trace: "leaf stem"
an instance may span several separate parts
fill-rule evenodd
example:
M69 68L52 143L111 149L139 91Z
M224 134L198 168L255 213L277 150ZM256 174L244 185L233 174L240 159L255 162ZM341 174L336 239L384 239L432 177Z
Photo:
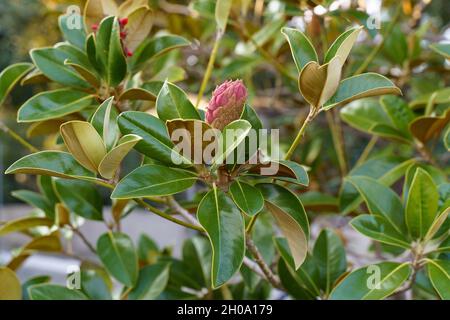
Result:
M0 120L0 129L4 132L9 135L23 146L33 153L35 153L39 151L38 149L29 143L18 134L12 129L7 126L2 122Z
M205 230L201 227L178 219L158 209L147 203L141 199L134 199L137 203L144 207L149 211L165 219L185 227L202 232Z
M311 107L308 115L297 134L296 138L295 139L288 150L284 158L285 160L289 160L292 156L294 152L299 144L305 132L306 128L311 121L313 120L314 116L314 114L313 107Z
M215 61L217 54L220 42L223 35L222 31L218 30L216 34L216 38L213 47L208 63L206 71L202 81L200 89L198 93L196 104L196 108L198 108L203 97L204 92L206 88L208 82L210 78Z
M97 252L93 245L92 245L83 233L78 229L72 226L70 226L70 228L74 233L75 234L79 237L86 246L93 254L97 255Z
M376 144L378 140L378 136L372 136L370 140L367 144L363 151L358 159L355 164L355 167L360 165L365 162L373 148Z

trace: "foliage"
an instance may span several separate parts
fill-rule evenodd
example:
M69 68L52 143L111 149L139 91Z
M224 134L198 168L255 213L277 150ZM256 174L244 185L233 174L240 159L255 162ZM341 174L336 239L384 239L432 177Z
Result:
M407 10L398 5L388 5L392 20L382 26L382 41L372 48L359 43L361 35L370 41L375 31L367 26L367 16L353 9L330 10L331 1L324 1L325 15L312 12L314 5L300 9L293 0L280 2L280 9L267 9L265 19L249 1L192 0L190 6L157 4L152 1L86 1L81 29L68 28L69 15L60 16L59 25L64 41L49 47L31 49L30 61L9 66L0 73L0 105L17 84L45 83L47 89L33 95L17 109L17 122L28 127L28 135L45 137L53 142L38 149L13 132L6 130L31 152L10 165L4 174L36 175L37 191L17 190L12 195L36 209L31 215L0 224L0 237L21 231L33 237L0 270L0 299L229 299L269 299L279 290L295 299L382 299L412 291L415 298L427 297L449 299L450 266L449 261L450 194L447 173L450 111L449 88L435 83L430 90L422 90L423 74L412 75L421 64L443 68L449 56L448 45L437 43L425 48L421 47L427 27L416 27L410 37L392 27ZM100 262L82 261L80 290L73 290L50 282L47 276L32 278L21 284L15 273L34 252L61 254L65 252L64 238L80 237ZM290 97L302 95L301 120L288 116L282 133L280 154L273 152L279 146L272 140L267 144L259 137L252 149L251 131L263 129L267 115L251 104L259 100L254 78L269 65L274 78L285 84ZM169 248L160 248L148 234L135 241L121 230L121 222L138 207L193 231L197 234L184 242L181 257L174 256ZM344 219L355 231L371 240L378 260L366 265L353 260L346 233L356 234L348 228L323 227L317 222L324 216ZM207 40L216 32L207 66L182 85L175 83L186 78L178 52L193 50L199 38L204 49L209 51ZM210 132L215 150L210 158L197 159L195 152L182 153L175 134L180 128L205 155L210 145L195 134ZM355 136L371 137L357 161L347 159L346 141L353 138L342 135L341 119ZM104 221L108 229L92 245L83 234L83 225L92 221ZM323 134L315 135L323 114L329 126L331 153L322 146ZM205 117L203 95L216 85L239 75L245 80L226 83L214 91ZM294 26L292 18L307 12L312 16L304 32ZM163 11L172 22L165 29L158 26L156 16ZM198 15L204 30L182 31ZM139 155L140 164L130 169L124 160L131 154ZM399 78L383 73L385 63L391 69L402 68ZM183 19L169 11L175 9L189 12ZM346 16L359 26L353 27L337 18ZM196 104L188 91L199 91ZM102 196L105 192L112 201L111 208ZM260 28L249 19L265 21ZM329 171L324 163L331 156ZM441 73L448 80L448 68ZM291 140L293 126L297 132ZM301 153L296 149L303 142Z

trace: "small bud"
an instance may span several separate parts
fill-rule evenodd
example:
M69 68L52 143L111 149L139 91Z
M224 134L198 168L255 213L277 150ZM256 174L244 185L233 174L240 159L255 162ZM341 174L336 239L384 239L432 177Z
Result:
M120 37L122 40L126 38L127 34L125 31L121 31L120 33Z
M243 110L247 96L247 92L246 88L241 80L230 81L230 80L225 82L216 88L209 103L208 104L206 112L206 121L214 127L220 130L233 121L239 119Z
M128 23L128 18L123 18L119 20L119 24L122 26L126 26Z
M98 29L98 24L93 24L95 25L91 25L93 26L91 27L93 31L97 31Z
M130 50L126 48L125 50L127 57L132 57L133 55L133 54Z

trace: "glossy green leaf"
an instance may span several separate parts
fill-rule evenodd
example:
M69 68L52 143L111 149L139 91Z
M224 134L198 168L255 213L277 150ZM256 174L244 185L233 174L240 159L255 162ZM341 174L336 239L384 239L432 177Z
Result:
M63 63L72 56L60 48L41 48L31 50L30 55L35 65L44 75L50 79L63 85L77 88L86 89L90 88L92 86L73 69L69 66Z
M354 168L349 172L348 176L367 176L376 179L384 185L390 186L403 176L410 165L416 162L415 158L403 161L397 157L389 156L377 156ZM346 180L345 179L340 191L339 200L340 211L344 214L347 214L353 210L363 201L358 191L351 183Z
M364 199L369 210L372 215L376 215L384 217L391 227L395 229L400 235L405 235L407 230L406 227L404 215L404 208L398 195L393 190L372 178L363 176L353 176L346 179L354 185Z
M81 28L77 28L78 26L72 23L73 19L79 19L80 23L82 21L82 17L76 13L69 13L71 14L61 15L58 20L59 27L64 37L67 41L81 49L84 49L85 45L86 35L85 28L83 23L81 23Z
M91 106L94 102L94 96L83 92L70 89L58 89L58 90L43 92L34 96L28 100L18 109L17 122L34 122L57 118L80 111L87 107Z
M370 133L373 127L378 124L389 124L389 119L387 115L383 110L377 100L373 99L365 99L363 100L355 101L345 106L340 109L340 115L343 120L348 124L354 128L365 132Z
M256 185L256 187L260 189L264 197L267 209L270 211L276 220L282 232L287 239L289 246L295 262L295 268L298 269L302 264L306 257L308 248L309 230L309 225L307 216L302 204L295 194L283 187L275 184L265 183Z
M136 150L150 158L170 164L174 163L173 159L180 163L189 163L189 160L176 156L176 154L173 150L173 144L169 138L165 124L163 121L149 114L143 112L129 111L121 114L118 118L118 123L120 130L124 135L129 134L134 134L141 137L142 139L135 147ZM171 158L173 154L175 158Z
M49 283L51 279L51 277L49 276L35 276L25 281L22 285L22 299L25 300L30 300L28 289L32 286L39 284Z
M28 289L31 300L89 300L81 291L77 290L72 290L66 287L58 285L50 284L40 284L29 287Z
M106 18L100 23L96 38L96 57L100 64L108 85L115 87L125 78L127 71L127 62L124 54L120 37L120 28L118 20L116 17L111 16Z
M102 138L108 150L110 150L114 146L116 142L118 137L118 133L117 122L118 113L116 109L113 105L114 97L110 97L101 104L97 109L90 120L90 122Z
M383 76L375 73L366 73L354 76L342 80L335 94L327 101L323 107L323 109L327 110L339 105L346 104L354 100L373 96L377 96L387 94L401 94L400 89L395 86L390 80Z
M29 72L33 69L33 65L29 63L18 63L10 66L4 69L0 74L0 107L2 106L6 98L9 93L20 80Z
M298 72L300 72L306 64L312 61L318 62L317 54L310 40L300 31L296 29L288 28L283 28L281 31L286 38L290 46L292 55L297 68Z
M206 231L211 243L213 251L212 258L212 270L211 275L213 288L219 287L227 282L240 268L245 254L245 239L244 220L239 210L230 198L226 196L223 191L214 188L207 193L198 206L197 217L200 223Z
M264 199L261 193L258 189L251 185L247 183L236 180L229 186L229 192L234 201L239 208L245 213L250 216L254 216L262 210L264 206Z
M313 251L313 256L319 269L321 286L325 291L328 294L336 280L346 271L347 265L345 249L341 240L334 232L328 229L323 229L319 235L315 243Z
M432 178L425 170L418 168L415 173L411 185L406 203L406 211L405 216L408 229L411 236L421 239L425 236L431 226L437 215L439 195L437 188Z
M346 31L339 36L332 44L329 48L325 55L324 62L325 63L329 62L333 57L338 56L340 57L341 64L342 66L345 62L362 28L363 27L356 27L358 28L353 28Z
M103 220L102 208L103 206L103 201L101 196L93 184L85 181L74 180L56 179L54 182L55 191L60 199L68 209L72 212L87 219L100 221Z
M101 235L97 242L97 248L98 256L109 273L120 282L129 287L135 286L138 278L138 261L136 252L133 243L129 237L125 234L117 232L109 232Z
M158 37L150 38L144 41L136 50L130 60L130 68L132 72L136 72L137 70L142 68L146 62L149 62L167 52L174 49L179 48L190 45L189 41L182 37L174 35L167 35Z
M57 151L43 151L28 155L18 160L9 167L5 172L7 174L15 174L19 173L28 174L46 175L64 178L74 178L83 177L88 179L94 177L93 173L92 173L80 165L69 153Z
M433 286L439 295L442 300L450 300L450 261L446 260L427 260L427 265L428 275Z
M318 297L321 293L320 287L321 285L320 270L315 259L312 255L308 254L307 255L304 262L301 267L296 269L293 257L287 241L285 238L275 238L275 245L283 261L285 262L286 270L289 274L295 285L301 288L301 294L306 296L309 299Z
M238 145L245 139L251 128L251 124L245 120L236 120L223 127L222 134L219 138L218 145L219 150L212 161L212 166L213 170L223 163L228 163L229 159L227 157L232 154Z
M88 122L76 120L72 120L61 125L60 130L61 135L67 148L77 161L86 168L93 172L97 172L99 165L106 154L106 147L101 137L92 125Z
M409 132L409 124L414 120L415 116L413 112L409 107L407 103L402 99L398 97L390 95L392 96L384 96L380 99L380 103L396 129L398 129L406 138L410 138L411 136Z
M115 175L122 161L125 157L131 150L142 138L135 135L132 134L123 136L118 142L117 146L113 148L110 152L108 152L100 163L98 168L99 172L104 178L108 179L112 179Z
M429 47L434 51L439 54L443 56L447 59L450 59L450 44L448 43L434 43L436 44L431 44Z
M83 66L79 64L75 63L68 59L64 60L64 64L71 67L87 82L93 87L95 88L99 88L100 86L100 82L96 75L90 70Z
M206 237L197 236L188 239L184 242L182 250L183 261L188 262L192 268L195 272L199 279L196 278L197 282L205 286L209 287L211 283L211 270L212 252L210 243Z
M180 169L171 168L159 165L145 165L136 169L126 176L118 183L111 196L114 199L126 199L144 197L169 195L181 192L189 188L195 183L198 178L196 174L192 172Z
M36 192L27 190L15 190L10 194L16 198L27 203L32 206L41 209L45 214L48 218L53 219L54 217L54 208L52 204L42 195Z
M112 300L112 296L108 286L103 277L99 274L97 270L81 270L81 288L83 292L89 299L94 300Z
M407 280L411 272L411 266L407 263L382 262L382 263L367 266L356 270L352 272L341 281L334 289L331 293L330 299L335 300L380 300L385 298L392 294L397 289Z
M405 235L400 233L395 229L392 226L383 216L363 214L358 216L354 218L350 221L350 225L356 230L362 234L375 240L384 243L391 245L396 246L407 249L411 247L411 245L405 237Z
M196 109L189 99L184 91L175 85L167 82L166 81L160 91L156 100L156 107L159 118L164 121L169 120L181 118L182 119L196 119L200 120L200 117Z
M120 95L119 100L119 101L130 100L141 100L152 101L156 101L157 96L153 94L153 93L142 88L131 88L126 90Z
M32 228L44 226L49 227L53 226L53 221L47 218L33 217L25 217L13 220L10 220L6 223L0 226L0 237L10 233L24 231Z
M151 265L145 267L140 270L138 279L136 285L129 295L129 299L134 300L151 300L156 298L162 293L166 286L168 282L169 278L169 271L170 265L167 263L159 263Z
M433 95L433 100L435 104L442 104L449 103L450 101L450 87L446 87L448 88L439 89L419 96L410 102L410 106L412 109L416 109L424 106L427 105L430 100L430 99Z

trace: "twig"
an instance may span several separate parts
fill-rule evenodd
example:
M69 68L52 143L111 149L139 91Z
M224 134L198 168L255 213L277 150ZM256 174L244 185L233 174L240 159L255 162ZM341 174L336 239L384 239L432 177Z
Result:
M325 112L327 121L331 132L333 143L335 150L337 156L338 162L342 176L345 176L347 172L347 166L345 156L343 150L344 148L341 134L333 116L333 110L328 110L330 111Z
M265 262L259 251L256 246L252 240L248 235L246 238L246 242L247 248L252 254L254 258L256 263L261 269L264 274L266 279L271 283L273 287L278 289L283 290L283 288L280 281L276 275L272 272L270 268Z
M0 129L9 135L23 146L33 153L35 153L39 151L38 149L29 143L19 135L13 130L11 129L2 122L0 120Z
M198 222L192 215L192 214L185 209L171 196L170 195L167 199L167 203L171 209L175 211L181 215L183 217L190 223L196 226L200 226Z
M96 255L97 253L96 249L94 247L80 230L71 226L70 228L82 241L88 248L92 253Z
M372 136L370 140L366 146L358 159L355 164L355 167L365 162L373 148L376 144L378 140L378 137L376 136Z
M306 128L311 121L313 120L314 116L313 108L311 106L311 108L307 117L303 123L295 139L291 145L285 156L285 160L289 160L292 156L294 152L299 144L305 132Z

